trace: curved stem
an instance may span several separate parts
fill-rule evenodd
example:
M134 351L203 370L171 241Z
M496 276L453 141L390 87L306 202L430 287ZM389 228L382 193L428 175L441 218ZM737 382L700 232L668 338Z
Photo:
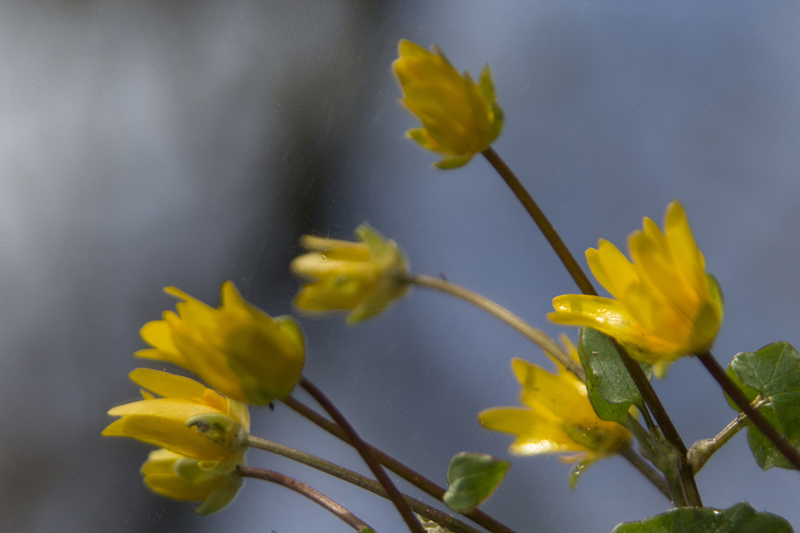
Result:
M319 388L302 375L299 383L323 408L348 436L351 444L360 454L380 483L386 490L390 499L395 505L410 530L414 533L425 533L423 528L404 499L399 491L378 462L366 442L362 440L354 428L338 409Z
M248 446L280 455L296 461L321 471L378 495L389 500L388 494L381 484L358 473L313 455L264 439L250 435L247 442ZM448 514L425 504L405 494L402 496L414 512L446 528L454 533L480 533L480 531L462 522Z
M382 451L368 444L373 453L380 463L393 472L439 501L443 500L445 489ZM327 432L349 444L350 440L341 428L292 396L288 396L280 400L285 405ZM460 514L493 533L514 533L516 532L479 509L474 509Z
M468 302L495 316L521 333L559 361L564 367L578 377L582 382L586 381L584 369L573 359L554 341L542 331L530 325L522 319L504 307L489 299L468 289L441 279L419 274L407 273L399 279L403 281L417 285L438 290L452 295Z
M552 224L518 178L510 168L491 146L481 152L484 156L500 175L528 212L560 259L564 266L578 286L582 293L586 294L597 295L590 281L569 250Z
M740 390L726 374L725 371L710 352L710 350L696 355L705 367L728 395L747 416L751 421L783 454L796 468L800 469L800 454L787 439L785 439L759 411L751 405L744 393Z
M271 470L242 466L244 467L238 467L238 471L241 476L259 479L281 485L300 494L321 506L329 511L349 525L356 531L364 533L370 532L374 533L374 530L363 521L331 499L325 496L311 487L295 479Z

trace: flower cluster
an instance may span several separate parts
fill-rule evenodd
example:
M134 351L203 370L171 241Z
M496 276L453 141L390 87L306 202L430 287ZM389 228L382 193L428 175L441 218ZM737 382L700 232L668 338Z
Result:
M643 362L655 365L656 374L662 376L670 364L683 355L704 352L711 347L723 319L723 297L715 279L705 272L704 257L697 246L682 205L674 200L667 208L663 233L649 217L644 219L643 230L634 232L628 239L632 263L611 242L600 240L598 249L589 249L586 254L590 268L598 281L615 299L583 295L563 295L552 300L555 311L547 317L557 324L593 327L615 338L626 346L633 357Z
M520 398L525 407L500 407L483 410L478 414L480 423L487 428L516 435L516 439L509 448L510 452L521 455L576 452L571 456L563 459L570 462L579 461L586 465L610 455L629 443L631 436L627 429L615 422L602 421L596 414L588 398L586 387L581 381L554 359L558 368L558 373L554 374L524 360L516 358L512 360L512 368L522 387ZM578 354L573 344L563 336L562 341L573 359L578 360Z
M162 448L151 453L141 470L146 485L157 494L176 499L202 502L195 510L200 514L208 514L220 509L232 500L242 483L236 469L244 464L250 425L248 404L261 405L288 395L299 379L305 356L304 341L300 328L291 317L273 318L246 302L230 281L222 285L222 305L215 309L173 287L168 287L166 291L182 300L177 306L177 312L164 312L163 320L150 322L142 328L141 335L153 348L136 352L139 357L169 362L194 372L217 390L211 389L192 379L146 368L135 369L130 375L131 380L142 387L143 400L115 407L107 414L120 417L105 428L102 435L130 437Z

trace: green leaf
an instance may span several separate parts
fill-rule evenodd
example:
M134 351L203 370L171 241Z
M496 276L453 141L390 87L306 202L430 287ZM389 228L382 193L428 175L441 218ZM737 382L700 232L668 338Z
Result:
M791 442L800 451L800 354L787 342L777 342L766 346L753 353L741 353L736 355L726 372L743 391L751 402L759 395L770 400L770 404L763 406L759 410L775 428ZM765 470L775 466L790 469L796 469L774 445L754 425L748 425L748 441L757 463ZM738 410L737 406L729 399L729 403Z
M776 515L767 512L757 513L747 502L741 502L727 509L699 508L678 508L642 521L619 524L611 533L756 533L760 532L771 533L794 533L788 521Z
M629 407L633 404L643 409L643 401L639 391L626 369L610 337L592 328L584 327L580 331L579 348L580 359L587 375L587 392L593 407L599 417L604 420L620 422L626 418ZM649 380L652 373L650 365L641 365Z
M443 498L444 503L450 508L459 512L471 509L488 499L503 479L510 465L508 461L501 460L485 454L462 452L453 457L448 468L447 477L449 486Z

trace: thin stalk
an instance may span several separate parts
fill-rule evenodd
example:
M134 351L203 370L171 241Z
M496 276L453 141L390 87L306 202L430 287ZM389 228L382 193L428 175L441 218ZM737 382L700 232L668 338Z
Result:
M725 371L710 352L710 350L696 355L705 367L726 393L747 416L751 421L783 454L796 468L800 469L800 454L772 425L757 409L753 408L748 399L726 374Z
M671 494L669 490L668 485L663 477L650 467L650 466L644 459L634 452L630 446L626 446L616 452L623 457L646 477L668 500L672 500Z
M381 484L386 490L390 498L410 530L414 533L425 533L424 529L401 494L375 457L367 443L361 439L355 429L327 396L315 385L302 375L299 383L323 408L348 436L351 444L358 452Z
M375 532L365 522L331 499L325 496L311 487L295 479L271 470L243 466L238 468L239 474L243 477L248 477L263 480L281 485L300 494L331 512L358 532L366 532L370 531Z
M552 224L516 175L490 145L482 152L484 156L500 175L528 212L560 259L564 266L578 286L582 293L586 294L597 295L590 281L569 250Z
M714 454L742 429L747 425L748 418L745 413L740 413L737 417L724 428L715 438L699 440L692 445L688 452L688 457L695 473L699 472L710 458ZM756 410L772 401L767 398L763 398L759 396L750 404Z
M326 460L290 447L251 435L248 439L248 446L280 455L311 467L371 492L389 500L388 494L381 484L358 473ZM454 533L481 533L480 531L466 524L446 513L404 494L403 497L414 512L446 528Z
M583 294L598 296L591 282L564 243L552 224L515 174L495 151L491 146L481 152L500 175L528 212L556 253ZM618 342L614 340L619 355L646 403L650 408L656 422L662 429L664 436L680 453L677 470L684 488L689 506L703 506L694 480L691 467L686 457L687 449L641 368L628 354Z
M372 452L380 463L399 476L439 501L443 500L445 489L384 452L368 444ZM285 405L327 432L349 444L350 440L340 427L292 396L288 396L280 400ZM516 533L512 529L498 521L478 508L460 514L493 533Z
M504 307L481 295L463 287L441 279L421 274L407 273L400 280L416 285L441 291L452 295L476 306L491 314L515 329L555 358L568 370L578 377L584 384L586 380L585 372L581 365L565 353L563 349L544 332L530 325L525 321Z

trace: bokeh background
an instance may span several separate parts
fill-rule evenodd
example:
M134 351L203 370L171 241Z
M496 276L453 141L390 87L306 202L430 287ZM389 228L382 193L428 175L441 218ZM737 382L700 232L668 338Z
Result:
M670 199L683 201L708 264L726 292L726 318L714 351L722 363L777 339L800 345L800 208L800 6L790 2L532 2L252 1L6 1L0 2L0 464L0 528L11 532L349 531L346 525L282 487L251 481L227 509L208 518L195 517L189 505L158 498L144 488L137 470L150 448L135 441L100 438L109 407L134 399L139 392L125 375L136 366L139 327L175 304L160 289L173 284L216 306L220 283L231 278L250 300L272 314L288 313L298 284L286 274L299 235L311 232L345 239L365 220L403 246L415 271L447 278L491 297L555 336L562 331L544 320L553 297L576 289L517 201L481 157L459 170L444 172L429 167L435 158L402 137L416 123L397 103L400 92L389 70L400 37L441 47L457 67L476 73L490 63L507 124L495 147L521 177L578 256L602 236L620 245L645 215L660 221ZM449 457L464 449L506 457L510 437L480 430L475 413L486 407L516 404L517 387L508 362L516 355L545 365L544 355L507 326L447 296L416 289L379 318L349 329L340 317L303 319L309 350L306 372L343 409L366 439L443 484ZM553 457L515 458L506 482L484 508L521 532L600 532L668 509L664 498L622 460L611 459L593 466L572 493L567 487L568 468ZM706 505L726 507L743 500L800 524L797 473L757 468L741 433L697 477ZM697 361L687 358L675 364L658 389L687 443L713 435L735 415ZM249 463L293 475L337 499L382 532L404 531L391 504L299 465L255 451ZM254 410L254 433L365 471L356 454L285 408Z

